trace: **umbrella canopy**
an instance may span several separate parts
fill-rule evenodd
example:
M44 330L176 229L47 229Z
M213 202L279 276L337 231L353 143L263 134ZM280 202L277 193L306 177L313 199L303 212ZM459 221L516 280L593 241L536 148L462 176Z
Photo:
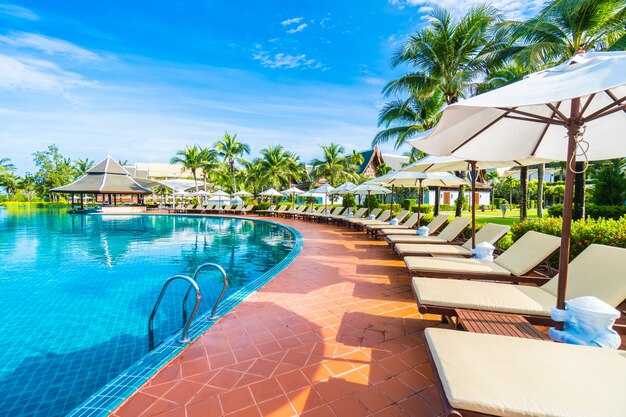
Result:
M351 182L346 182L341 185L337 187L329 193L332 194L345 194L349 193L352 189L356 187L357 185Z
M259 194L260 196L269 197L281 197L284 195L282 194L273 188L271 188L269 189L264 191Z
M216 196L223 197L230 197L230 194L227 193L221 190L217 190L219 191L211 192L210 195L214 197Z
M281 191L281 194L284 195L297 195L304 194L304 191L301 190L295 187L293 187L286 190Z
M201 190L191 193L192 196L201 196L203 197L211 195L212 194L203 190Z
M244 190L241 190L233 194L233 196L244 197L249 197L253 195L253 194L248 192Z
M371 200L369 197L373 194L388 194L392 191L388 189L378 185L364 183L356 187L351 190L350 193L355 194L363 195L367 194L368 198L368 216L371 211Z
M329 184L324 184L320 186L312 190L311 189L311 193L321 193L325 194L324 200L325 210L327 205L327 200L328 194L332 192L335 188L333 187Z
M463 171L472 169L469 161L455 156L441 156L429 155L405 167L400 171L419 172L433 172L456 171ZM554 160L539 158L524 158L524 159L505 161L485 161L481 159L474 161L477 169L489 169L502 168L516 166L527 166L551 162ZM412 145L415 144L415 147L421 146L420 144L421 138L407 142Z
M180 191L176 192L172 195L179 197L186 197L191 196L191 194L185 191Z
M567 161L566 180L557 295L557 308L564 309L565 302L569 257L575 164L578 150L586 160L612 159L626 155L626 141L622 139L626 128L626 52L598 52L578 55L554 68L532 74L522 80L452 105L445 109L439 123L428 136L412 145L425 152L440 155L453 155L464 159L494 161L536 157Z

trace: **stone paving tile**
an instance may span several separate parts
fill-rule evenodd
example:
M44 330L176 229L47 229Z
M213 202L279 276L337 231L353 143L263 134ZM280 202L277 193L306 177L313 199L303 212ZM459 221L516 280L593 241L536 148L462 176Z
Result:
M368 238L366 234L342 227L299 221L275 219L299 230L304 238L304 249L291 265L266 285L239 305L163 368L112 414L118 417L177 416L186 417L239 416L287 417L300 415L309 417L414 416L435 417L442 412L423 340L423 328L440 324L438 317L419 315L404 265L383 242Z

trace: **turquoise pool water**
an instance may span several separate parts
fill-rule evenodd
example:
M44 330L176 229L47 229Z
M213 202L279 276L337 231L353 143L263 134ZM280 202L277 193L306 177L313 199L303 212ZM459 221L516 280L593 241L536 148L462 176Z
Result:
M147 353L147 319L165 278L178 273L191 274L200 263L215 262L225 267L231 281L227 296L266 272L288 255L294 247L295 237L289 230L271 223L229 218L207 218L176 216L128 216L70 215L48 211L0 211L0 386L0 416L58 416L66 414L106 383ZM173 283L165 298L155 320L155 339L160 342L181 327L181 297L186 288L183 283ZM203 296L199 315L210 309L221 288L221 275L208 271L199 281Z

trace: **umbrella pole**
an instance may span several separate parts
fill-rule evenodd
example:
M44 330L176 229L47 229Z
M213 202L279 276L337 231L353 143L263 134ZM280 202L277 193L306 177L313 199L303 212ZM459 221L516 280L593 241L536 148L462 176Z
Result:
M580 111L580 98L576 98L571 101L570 117L567 124L568 134L568 141L564 198L564 205L562 221L562 227L561 242L559 264L559 274L557 292L557 309L565 309L565 300L567 285L567 280L569 261L572 214L573 194L575 174L573 170L576 160L576 138L582 129L579 121ZM561 330L563 323L558 322L559 326Z
M371 210L371 193L372 192L368 191L368 217L369 217Z
M418 202L418 216L417 227L418 229L421 225L421 211L422 191L422 184L423 180L421 179L419 179Z
M393 218L393 213L394 199L395 185L392 185L391 202L390 211L391 209L391 215Z
M475 199L476 193L476 178L477 174L476 167L476 161L470 161L471 172L472 180L472 191L471 202L472 206L471 210L472 222L472 237L471 235L472 243L472 249L475 249L476 245L476 203Z

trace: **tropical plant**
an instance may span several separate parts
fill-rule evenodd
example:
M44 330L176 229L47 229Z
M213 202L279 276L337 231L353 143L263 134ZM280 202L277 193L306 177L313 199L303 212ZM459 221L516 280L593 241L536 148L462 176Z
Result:
M192 176L194 180L195 187L195 191L198 191L197 176L197 171L201 166L203 159L203 151L198 145L194 145L190 147L188 145L185 149L177 151L176 156L171 158L170 163L175 164L181 164L181 172L187 170L191 171Z
M350 157L346 157L344 147L338 144L331 143L330 145L321 145L323 152L323 159L314 159L311 163L313 167L312 176L317 181L324 178L333 186L337 186L346 181L357 180L358 177L357 172L358 166L352 162Z
M210 177L215 174L215 170L219 167L219 161L217 152L214 149L204 148L201 151L199 167L202 171L202 175L204 184L204 191L207 191L207 183Z
M353 150L349 157L351 163L355 165L360 166L364 163L364 158L362 153L357 151L358 150L354 149Z
M227 162L230 170L232 182L232 191L233 193L237 192L237 186L235 176L235 162L243 163L242 156L250 153L250 149L249 145L238 141L236 134L231 136L227 131L225 133L221 140L215 144L215 148L219 156L223 158L225 162Z
M0 175L12 172L15 170L15 165L10 162L10 158L0 158Z
M292 181L299 182L303 175L303 167L299 161L299 157L293 153L285 150L282 145L274 145L261 150L258 161L261 181L267 186L277 188L284 187L289 187Z
M491 171L484 174L484 179L489 182L491 186L490 193L490 200L493 205L494 197L494 190L496 183L500 180L500 176L496 169Z
M36 188L39 195L52 199L54 201L58 200L58 195L50 195L50 189L61 186L73 181L76 177L76 171L73 166L71 159L63 157L56 145L52 144L44 151L39 151L34 153L34 163L39 169L34 175L37 184Z
M596 180L594 190L593 201L598 205L623 205L626 200L626 175L624 171L626 167L626 158L622 158L608 161L606 161L604 165L594 176Z
M7 200L11 200L12 197L16 192L18 188L18 177L11 173L7 173L0 176L0 185L5 191L7 195Z
M36 185L36 181L33 175L28 173L22 178L20 178L17 184L17 188L22 192L23 192L26 197L28 202L30 202L35 191Z
M85 175L85 174L88 170L94 166L95 162L95 161L88 159L90 158L85 158L83 159L78 159L73 162L73 166L76 171L78 176L80 176Z
M378 123L378 127L383 126L386 128L376 133L371 145L374 146L386 143L390 140L395 140L394 149L398 149L404 145L406 141L412 138L418 134L434 127L439 120L445 103L443 92L437 91L430 97L422 99L414 95L405 100L395 100L385 104L379 113Z
M389 165L382 163L384 164L379 165L376 170L376 176L382 176L386 174L387 174L393 170Z

